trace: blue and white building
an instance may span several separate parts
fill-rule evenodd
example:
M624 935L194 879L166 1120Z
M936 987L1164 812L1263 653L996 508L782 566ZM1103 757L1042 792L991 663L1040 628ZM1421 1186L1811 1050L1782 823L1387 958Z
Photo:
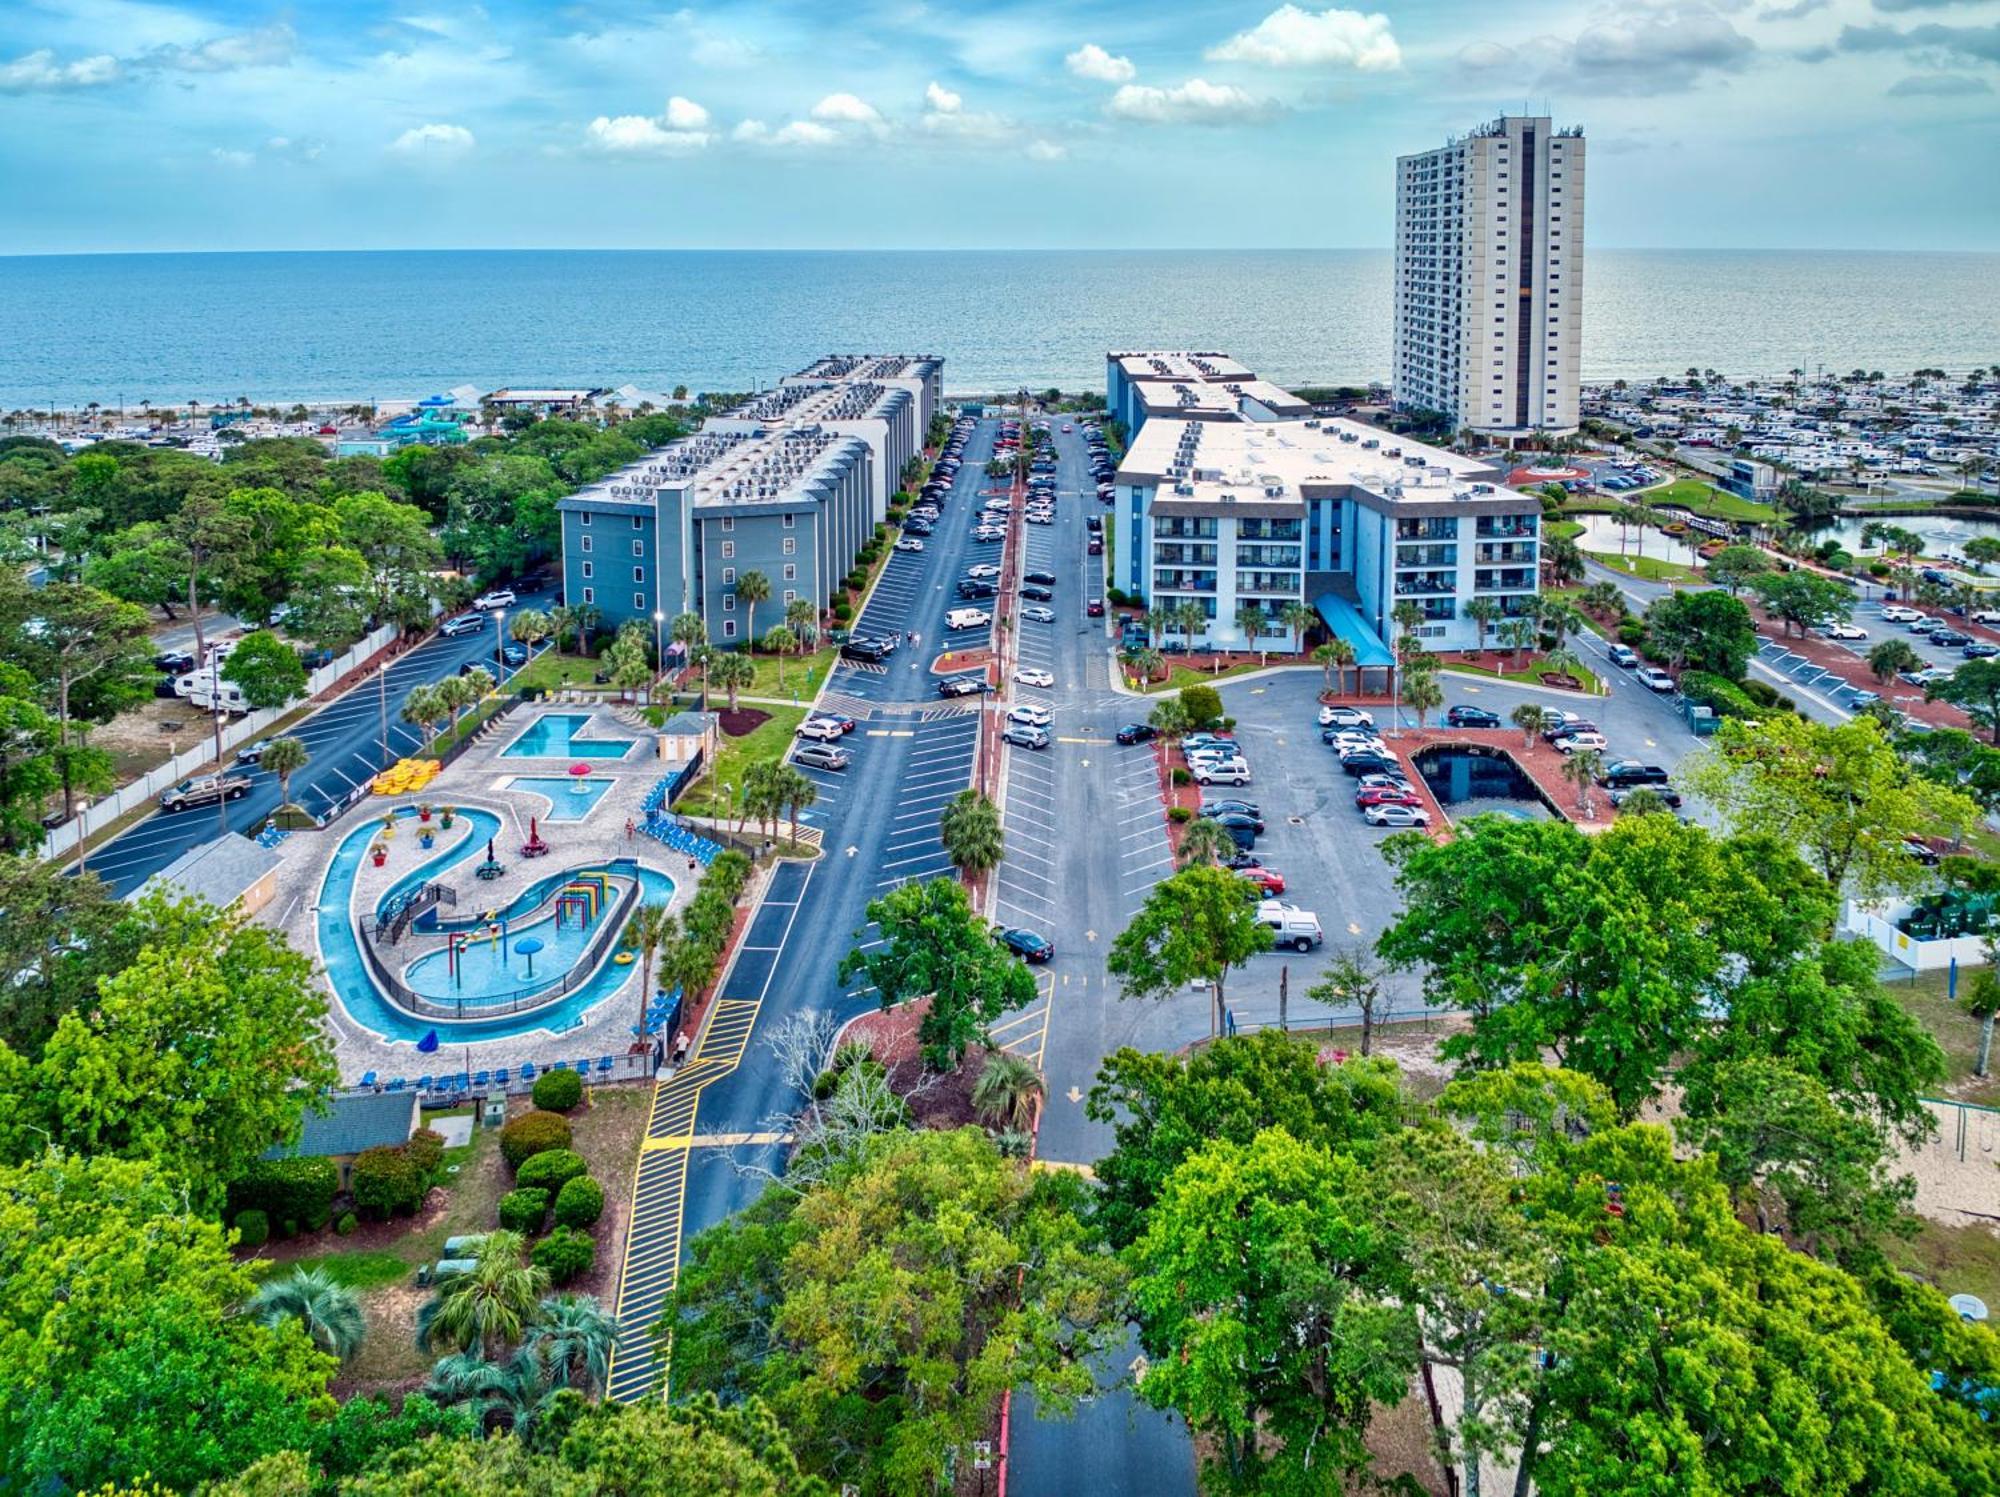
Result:
M1231 356L1217 352L1151 350L1107 353L1106 399L1109 415L1123 423L1129 438L1135 437L1149 419L1162 415L1185 421L1265 421L1298 418L1312 414L1310 404L1259 376Z
M1206 620L1185 642L1195 647L1297 652L1308 642L1281 617L1287 604L1307 603L1326 630L1349 640L1363 666L1387 664L1397 604L1412 602L1422 618L1413 633L1431 650L1473 649L1480 644L1479 624L1464 611L1474 599L1490 599L1501 617L1519 614L1538 590L1540 501L1504 486L1500 469L1345 419L1239 420L1159 418L1148 421L1132 442L1114 479L1115 585L1156 611L1193 602ZM1237 615L1256 609L1264 620L1248 633Z

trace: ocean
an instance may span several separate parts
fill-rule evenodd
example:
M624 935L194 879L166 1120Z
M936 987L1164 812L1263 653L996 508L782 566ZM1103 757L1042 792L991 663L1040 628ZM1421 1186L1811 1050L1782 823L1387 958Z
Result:
M940 353L953 394L1032 388L1102 389L1104 351L1121 346L1223 349L1280 383L1357 383L1389 376L1392 260L1387 250L1318 251L672 252L495 251L111 255L0 258L0 408L297 399L386 400L416 397L459 383L745 390L829 352ZM1778 375L1793 367L1906 371L1932 364L1956 371L2000 359L2000 254L1592 250L1587 258L1584 377L1638 379L1698 366L1742 377Z

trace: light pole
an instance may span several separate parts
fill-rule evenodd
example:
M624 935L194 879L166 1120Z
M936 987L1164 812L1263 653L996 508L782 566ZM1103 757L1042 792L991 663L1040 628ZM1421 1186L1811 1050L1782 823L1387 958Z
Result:
M378 702L382 755L382 767L386 769L390 763L390 754L388 732L386 686L386 678L388 666L386 661L378 666Z
M503 652L505 608L496 607L491 611L495 629L495 676L496 688L506 680Z
M656 684L664 672L663 628L666 616L664 610L656 608L652 615L655 626L655 678Z
M219 704L212 709L215 728L215 739L217 747L217 774L224 777L228 772L222 758L221 735L226 714ZM226 834L228 830L228 797L222 794L218 799L219 825L222 833ZM216 690L220 690L218 674L218 684Z

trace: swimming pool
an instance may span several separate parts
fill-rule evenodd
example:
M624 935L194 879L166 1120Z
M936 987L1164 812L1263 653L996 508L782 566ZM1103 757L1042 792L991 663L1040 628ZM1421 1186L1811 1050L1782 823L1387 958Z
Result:
M359 869L380 823L370 820L350 832L337 848L322 885L316 920L322 962L341 1005L353 1020L388 1041L413 1044L434 1028L446 1042L482 1041L516 1036L540 1029L556 1035L581 1026L586 1013L610 996L630 978L635 968L608 960L579 988L545 1007L528 1013L486 1020L417 1019L390 1005L375 985L361 951L353 902ZM473 857L483 857L486 842L500 831L500 818L478 808L463 808L457 813L472 828L465 840L422 863L396 881L378 902L376 908ZM671 899L676 885L664 874L621 858L609 867L638 878L644 903L665 903ZM570 876L565 872L546 876L509 903L508 912L526 912L546 899L552 886ZM536 956L537 979L546 971L552 984L568 969L547 962L548 951Z
M506 788L538 794L549 802L549 808L541 818L550 823L582 821L616 783L611 777L582 779L577 778L522 776L511 780Z
M529 725L501 751L503 757L578 758L623 758L638 740L634 738L601 735L585 738L578 735L592 722L595 714L545 714Z

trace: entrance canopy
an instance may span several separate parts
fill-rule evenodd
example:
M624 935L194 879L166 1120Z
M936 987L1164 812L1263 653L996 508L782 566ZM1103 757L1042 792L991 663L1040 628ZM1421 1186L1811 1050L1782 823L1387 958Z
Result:
M1347 642L1354 651L1356 665L1362 668L1390 668L1394 663L1394 657L1388 646L1362 616L1352 603L1336 594L1328 593L1316 599L1313 606L1332 633Z

